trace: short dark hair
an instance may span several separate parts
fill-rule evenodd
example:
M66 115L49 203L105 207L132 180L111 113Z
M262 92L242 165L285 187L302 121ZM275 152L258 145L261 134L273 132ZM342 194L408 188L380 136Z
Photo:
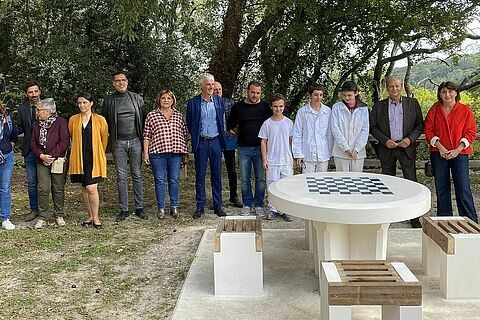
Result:
M260 81L256 80L252 80L248 83L247 88L247 90L249 90L251 86L259 87L263 87L263 85Z
M457 95L454 99L458 102L460 99L460 93L459 86L453 82L449 81L445 81L447 82L442 82L438 88L437 93L437 98L439 102L443 103L443 99L441 98L440 93L443 88L446 88L450 90L456 91Z
M283 100L286 105L286 103L287 101L285 97L281 94L273 94L270 99L270 103L277 102L275 101Z
M30 81L25 83L23 89L25 94L26 92L27 94L27 91L30 87L35 86L37 86L39 90L41 90L40 85L37 81Z
M5 115L6 113L6 107L0 99L0 115Z
M95 101L94 100L93 95L91 93L87 92L82 92L76 96L77 99L81 97L91 102Z
M348 91L352 91L357 92L359 91L359 87L358 86L354 81L346 81L342 84L341 89L342 92Z
M121 74L125 75L125 76L128 80L128 76L127 73L123 70L119 70L115 71L112 77L112 79L116 78L114 77Z
M309 96L311 96L312 95L314 91L318 90L319 91L323 91L321 92L325 93L324 87L322 85L318 84L313 84L315 85L310 86L308 90Z

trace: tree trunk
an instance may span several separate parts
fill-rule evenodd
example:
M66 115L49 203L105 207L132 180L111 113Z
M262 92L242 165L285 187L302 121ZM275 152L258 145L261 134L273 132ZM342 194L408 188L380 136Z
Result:
M383 70L383 63L382 63L385 44L383 41L379 48L377 55L377 62L374 70L373 79L373 86L372 99L373 103L374 103L380 100L381 90L381 81Z
M231 0L224 20L224 28L221 42L216 53L213 57L209 66L209 70L215 77L218 81L222 83L224 96L231 97L234 90L237 77L258 42L271 28L274 24L282 15L285 7L285 3L278 3L272 7L268 7L263 18L245 38L244 42L240 45L240 39L243 23L243 18L245 11L246 0Z

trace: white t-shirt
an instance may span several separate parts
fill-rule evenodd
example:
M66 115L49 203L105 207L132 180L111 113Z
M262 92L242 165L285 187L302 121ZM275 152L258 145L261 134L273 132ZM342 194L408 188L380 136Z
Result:
M293 134L293 123L289 118L285 117L279 121L274 121L270 118L263 123L259 132L258 137L262 139L267 139L267 159L270 165L289 165L293 164L293 159L290 142L290 138Z

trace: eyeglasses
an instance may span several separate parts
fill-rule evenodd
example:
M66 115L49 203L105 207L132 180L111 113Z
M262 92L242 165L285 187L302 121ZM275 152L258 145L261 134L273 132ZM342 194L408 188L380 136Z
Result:
M50 109L40 109L36 108L36 111L39 112L46 111L50 111Z

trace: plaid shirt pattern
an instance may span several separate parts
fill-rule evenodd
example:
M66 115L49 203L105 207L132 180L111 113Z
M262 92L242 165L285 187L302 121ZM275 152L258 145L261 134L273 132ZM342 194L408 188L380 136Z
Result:
M174 109L172 114L169 120L160 112L159 107L148 114L145 122L144 133L144 139L149 141L148 152L149 154L154 153L182 153L180 154L188 153L187 146L187 131L181 113Z

